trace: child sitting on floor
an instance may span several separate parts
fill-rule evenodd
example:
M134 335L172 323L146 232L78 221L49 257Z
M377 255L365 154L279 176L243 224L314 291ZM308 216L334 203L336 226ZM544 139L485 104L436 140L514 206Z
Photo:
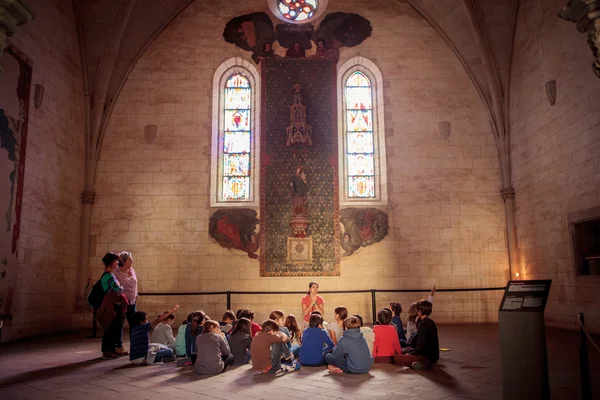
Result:
M372 328L363 326L363 321L362 317L358 314L353 315L353 316L358 318L360 322L360 330L367 343L369 349L369 353L373 355L373 348L375 337L374 333Z
M344 372L358 374L368 373L373 363L373 357L372 357L365 339L360 331L361 321L356 316L349 316L344 322L346 329L343 336L339 340L337 345L331 354L325 354L325 361L328 365L328 368L331 372L338 373Z
M230 310L227 310L223 315L222 320L223 321L218 324L220 324L220 328L223 332L228 333L233 330L233 322L234 324L236 318L234 313Z
M250 309L243 309L240 313L239 319L240 318L246 318L250 320L252 325L251 324L252 337L256 336L257 333L261 331L261 325L254 323L254 319L255 315L254 311Z
M202 310L198 310L192 314L192 322L186 326L185 340L186 342L186 354L191 360L192 364L194 364L196 357L196 338L203 333L203 325L205 321L210 319Z
M414 339L414 335L416 334L417 330L417 322L416 320L418 316L417 314L416 301L410 305L408 312L407 321L407 330L406 335L407 343L412 343ZM431 290L430 294L427 300L431 303L433 303L433 298L435 294L436 290L436 285L434 285Z
M323 328L323 318L319 315L314 313L310 315L309 323L309 327L305 329L302 335L302 345L299 351L299 357L300 361L303 366L320 366L324 365L324 355L330 352L334 347L333 343Z
M220 325L217 321L209 320L204 323L203 330L203 334L199 335L196 340L196 345L197 357L194 364L194 370L196 374L207 375L218 374L224 371L230 365L234 363L234 356L231 352L227 341L225 338L225 333L221 331Z
M403 324L400 316L402 312L402 305L398 302L390 302L389 304L391 309L393 313L392 322L396 327L399 340L402 347L406 346L407 344L406 336L403 328Z
M176 340L173 335L172 326L175 320L175 314L170 313L166 311L158 316L158 318L165 316L167 317L155 327L152 333L151 340L153 343L157 343L162 344L170 348L175 351L176 345Z
M373 349L373 356L376 363L393 363L393 357L401 353L401 349L396 329L394 326L390 325L392 317L391 313L387 310L383 309L377 313L377 317L379 324L373 327L375 338Z
M291 365L288 370L295 370L300 369L300 364L294 360L290 350L285 344L289 339L284 333L280 332L278 324L272 320L266 320L262 325L261 331L252 340L250 351L252 360L253 368L264 373L275 374L281 370L281 359L283 358L291 361Z
M341 306L335 308L334 312L335 318L335 322L329 325L329 335L335 346L338 342L342 336L344 332L344 321L348 316L348 312L346 307Z
M302 331L300 328L295 316L293 314L289 314L286 318L284 326L287 328L290 333L290 340L292 353L295 357L299 357L298 356L299 351L302 344Z
M154 343L150 343L149 336L150 331L168 316L173 313L180 307L177 303L173 309L166 314L159 317L152 322L148 322L147 315L144 311L136 311L132 317L134 326L133 326L130 337L130 361L134 364L151 364L159 362L169 362L174 361L173 350L163 345Z
M275 310L270 313L269 319L273 320L277 323L279 327L279 331L282 332L289 338L291 337L290 333L287 327L285 327L285 315L283 311L279 310ZM290 341L287 341L286 344L291 350L291 345Z
M432 368L439 358L439 343L437 327L434 321L429 317L432 311L432 302L425 300L420 300L416 305L418 316L420 320L417 331L415 348L406 354L395 356L394 360L397 365L410 365L413 369L420 370Z
M229 335L228 340L231 352L234 356L234 364L239 365L247 363L250 359L250 349L252 341L251 330L251 323L249 319L245 318L241 318L236 321L235 326Z
M178 329L175 344L176 342L175 351L176 356L181 357L186 357L186 342L185 338L186 328L189 323L191 323L193 313L189 313L187 319L183 321Z

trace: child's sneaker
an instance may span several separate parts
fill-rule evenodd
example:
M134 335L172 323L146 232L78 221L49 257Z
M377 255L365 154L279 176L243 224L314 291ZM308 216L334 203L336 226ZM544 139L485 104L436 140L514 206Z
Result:
M411 368L415 370L420 371L427 369L426 365L420 362L414 362L411 364Z
M301 369L301 365L299 361L295 360L293 360L291 364L291 365L288 366L288 371L296 371L300 369Z

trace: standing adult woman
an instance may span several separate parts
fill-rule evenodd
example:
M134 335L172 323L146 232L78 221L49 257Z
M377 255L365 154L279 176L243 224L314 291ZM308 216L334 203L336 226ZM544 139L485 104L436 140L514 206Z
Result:
M133 326L133 316L136 311L136 301L138 297L138 290L137 279L135 271L133 268L133 258L131 253L126 251L119 253L118 267L115 272L115 275L123 287L123 295L127 298L128 302L127 311L125 316L128 322L130 334ZM122 344L122 330L116 353L119 355L123 355L127 354Z
M314 311L319 311L323 317L324 313L324 302L322 297L318 295L319 285L317 282L309 282L309 289L306 295L302 299L303 324L304 326L308 325L311 313Z
M122 308L120 304L115 304L110 306L114 311L114 317L107 328L105 328L102 338L102 347L103 359L112 359L122 354L116 350L119 346L121 339L123 327L124 317L122 313ZM105 269L100 281L106 297L109 292L122 293L123 289L114 273L118 263L118 255L114 253L108 252L102 259ZM107 301L103 301L103 307L106 302Z

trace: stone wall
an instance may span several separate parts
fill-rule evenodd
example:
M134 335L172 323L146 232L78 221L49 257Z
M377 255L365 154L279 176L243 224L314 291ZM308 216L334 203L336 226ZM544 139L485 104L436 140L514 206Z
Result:
M503 286L508 265L497 153L484 110L474 87L454 54L432 27L406 3L379 0L366 2L353 0L345 2L331 1L328 12L343 11L359 13L373 23L373 35L358 47L341 49L339 65L360 54L380 67L384 80L389 206L390 235L384 241L342 259L340 277L315 277L323 290L379 289L447 288ZM227 21L238 14L266 10L266 5L255 2L194 2L156 39L136 65L119 98L103 145L96 180L97 199L93 209L92 240L95 257L90 262L93 280L101 274L100 258L107 251L133 251L141 292L306 290L310 278L260 278L259 263L248 258L244 253L223 249L208 237L210 175L212 82L215 70L224 61L235 56L250 60L250 54L224 42L221 34ZM434 318L441 322L480 322L496 320L500 292L437 294ZM182 304L181 317L199 307L218 319L225 309L225 296L141 297L139 308L152 313L162 311L178 300ZM237 296L232 297L232 308L252 307L261 321L275 307L301 315L299 295ZM370 295L325 295L326 318L332 319L334 306L343 305L370 318ZM378 308L395 298L405 306L427 294L378 295ZM451 121L453 132L448 140L438 134L438 121ZM152 145L144 140L144 125L157 125L158 133Z
M600 81L591 70L592 54L586 43L586 36L578 32L575 25L557 17L557 12L566 2L561 0L539 2L521 2L517 26L511 92L511 146L513 181L516 192L517 228L521 257L520 274L527 279L554 279L546 313L548 324L574 328L576 314L581 311L594 318L600 318L600 276L576 276L573 263L567 214L600 206L600 127L599 123ZM546 98L544 82L556 79L557 91L556 105L550 106Z
M19 262L13 307L14 317L11 324L5 324L2 333L2 342L37 334L69 330L75 297L75 281L79 258L80 196L83 185L84 157L84 120L82 78L75 20L71 0L28 0L35 13L35 19L17 30L16 35L8 40L31 59L33 75L24 184L19 253ZM33 104L33 84L41 84L46 90L41 108L36 109Z

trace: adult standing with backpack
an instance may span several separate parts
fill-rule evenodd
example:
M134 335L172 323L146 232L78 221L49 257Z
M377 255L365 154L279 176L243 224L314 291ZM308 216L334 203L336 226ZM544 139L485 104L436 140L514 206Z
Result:
M125 251L120 253L119 252L118 267L114 273L123 288L123 295L128 299L127 311L125 316L128 321L130 337L132 329L135 325L133 322L133 316L136 311L136 301L138 297L138 287L136 274L133 265L133 258L130 252ZM117 354L119 354L119 349L122 349L122 340L117 343Z
M98 300L100 296L96 295L99 285L103 293L102 299L98 308L104 308L109 307L112 312L114 309L114 317L107 329L106 326L102 338L102 347L103 359L113 359L120 355L125 355L129 354L122 348L118 348L118 344L121 340L124 321L123 305L115 303L111 305L107 304L107 294L112 292L119 294L123 292L123 288L113 273L117 266L118 262L118 255L114 253L109 252L102 258L105 268L104 272L97 284L93 287L89 297L93 299L93 306L96 308L98 304Z

